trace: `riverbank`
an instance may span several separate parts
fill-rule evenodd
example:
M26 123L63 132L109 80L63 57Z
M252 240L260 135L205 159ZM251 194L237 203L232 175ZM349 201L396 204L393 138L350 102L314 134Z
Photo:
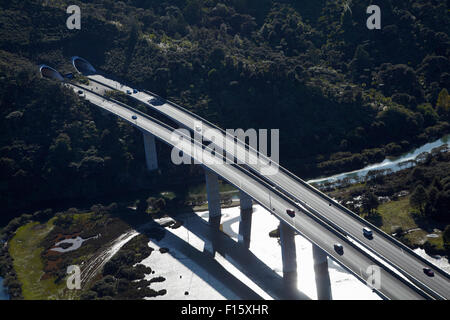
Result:
M450 135L446 135L441 138L408 152L396 157L387 157L382 162L371 164L363 168L356 170L337 174L327 177L321 177L309 180L308 183L319 185L324 185L337 184L345 180L349 183L354 183L365 177L370 171L385 170L392 173L415 165L415 161L422 153L430 153L433 149L442 147L450 142Z
M448 214L450 199L450 150L446 147L430 153L422 153L419 159L415 162L415 166L388 174L382 171L374 171L363 179L356 183L325 184L319 186L322 190L354 212L360 215L384 231L394 236L406 245L414 249L421 248L425 250L427 254L432 255L449 256L449 250L450 244L445 242L444 234L450 230L450 218Z
M395 201L384 201L386 194L380 194L382 203L378 210L381 217L381 228L386 232L393 234L400 228L403 233L400 239L410 246L420 251L422 247L429 254L442 253L443 247L442 236L444 225L431 224L425 228L422 220L417 220L417 213L412 212L409 202L409 193L400 195L404 190L399 190ZM361 177L358 183L350 185L348 177L354 175L364 177L363 173L373 172L386 169L386 165L390 167L392 175L383 175L384 182L391 184L397 180L397 185L407 174L401 164L407 162L413 165L419 165L426 159L423 152L429 152L438 147L442 147L449 139L449 135L395 159L387 159L378 165L373 165L356 172L344 173L339 176L346 178L347 188L340 188L338 184L319 184L321 187L325 186L332 196L345 204L350 201L357 205L361 190L366 187L366 183L361 183ZM140 201L147 202L150 206L147 213L160 215L165 213L176 216L183 212L194 212L204 216L207 211L206 191L203 182L189 187L185 192L172 191L154 192L143 194L138 201L132 200L121 203L122 207L138 209ZM238 192L234 187L221 182L220 187L223 212L224 212L222 230L235 238L237 231L230 228L230 222L226 216L226 212L235 210L239 211L239 201ZM54 245L66 243L77 243L82 247L80 243L97 236L100 232L91 232L83 238L73 230L65 233L75 238L64 241L64 237L55 239ZM134 221L128 221L127 224L117 230L117 236L121 236L127 227L137 227L142 220L138 219ZM23 226L31 219L31 215L25 215L18 220ZM76 249L62 249L52 250L60 253L69 252ZM161 261L164 265L174 263L162 254L167 261ZM342 181L335 176L331 176L329 181ZM90 208L99 213L102 208ZM384 192L382 187L378 187L378 191ZM358 206L351 208L357 212ZM238 220L238 216L233 219L233 223ZM263 242L262 237L255 240ZM157 203L164 203L160 208ZM41 211L37 216L45 214ZM153 243L155 247L159 247L157 243ZM97 214L97 219L103 220ZM301 242L299 246L306 247ZM28 265L24 259L24 266ZM25 274L25 269L20 273ZM227 264L223 260L221 264ZM233 294L227 294L228 298ZM33 228L29 230L40 230Z

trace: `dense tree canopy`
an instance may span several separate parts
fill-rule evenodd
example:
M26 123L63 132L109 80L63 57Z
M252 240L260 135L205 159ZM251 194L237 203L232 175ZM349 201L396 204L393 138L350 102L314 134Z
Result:
M133 0L63 1L13 0L1 2L0 21L0 149L1 199L7 212L43 202L92 197L138 188L156 181L146 178L141 135L127 124L104 115L58 84L38 78L36 65L46 63L63 72L73 72L69 59L72 55L84 56L98 68L137 87L148 89L177 102L225 128L281 128L280 163L304 178L357 168L438 137L449 131L450 111L448 93L450 78L448 1L377 1L382 10L382 29L369 31L366 26L368 0L338 1L327 0L303 1L279 0L183 0L147 1ZM68 30L65 26L67 5L78 4L82 11L82 30ZM179 177L189 173L162 161L164 173ZM158 150L162 158L169 152Z

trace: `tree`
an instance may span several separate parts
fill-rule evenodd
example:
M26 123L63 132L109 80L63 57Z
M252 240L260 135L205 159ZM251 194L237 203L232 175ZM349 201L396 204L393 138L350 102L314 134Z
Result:
M370 66L370 57L369 53L365 50L363 45L358 45L358 47L356 48L354 57L350 64L350 68L355 76L357 76L361 74L365 68L369 68Z
M450 225L447 225L443 233L443 237L444 247L446 248L447 252L450 252Z
M50 146L49 151L49 158L51 159L52 165L56 166L60 166L67 165L71 158L72 149L71 144L71 140L69 136L65 133L61 133L54 141L54 143Z
M419 209L420 213L424 215L424 212L425 206L428 200L428 197L425 189L420 183L415 189L410 198L410 203L414 208Z
M166 205L164 198L158 198L150 197L147 199L147 203L149 207L157 213L164 209Z
M425 181L425 177L424 170L420 167L416 167L411 171L409 179L413 182L418 181L423 182Z
M225 52L222 47L217 47L212 50L212 51L209 58L212 65L217 67L221 64L225 57Z
M449 115L450 111L450 97L448 93L447 89L443 88L439 94L436 106L437 106L437 112L441 115Z
M432 187L438 189L436 190L440 191L444 188L443 187L440 181L436 176L433 180L432 184L431 185Z
M348 5L347 5L341 15L341 23L344 28L345 29L347 30L352 28L353 26L352 13Z
M441 220L448 220L450 204L450 190L445 190L438 193L435 204L436 214L436 218L440 219Z
M362 205L363 211L368 213L370 215L374 213L374 209L375 211L379 205L379 203L378 199L374 193L372 192L366 192L363 197L362 200Z
M417 110L422 113L422 114L424 118L424 124L426 127L434 125L439 119L439 117L437 113L431 105L431 104L426 103L428 104L422 104L417 107Z
M199 23L201 19L202 13L202 5L200 0L188 0L186 6L183 11L185 17L187 21L194 24L195 23Z
M136 206L136 211L140 213L145 213L147 211L148 207L147 201L145 199L141 199L139 200L138 201L138 202Z
M431 186L429 189L428 194L428 199L425 207L425 211L428 216L435 216L436 214L436 202L439 194L439 190L435 187Z

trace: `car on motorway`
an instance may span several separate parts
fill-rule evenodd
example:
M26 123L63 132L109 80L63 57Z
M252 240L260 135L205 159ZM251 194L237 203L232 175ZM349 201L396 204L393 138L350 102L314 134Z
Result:
M286 212L289 216L293 218L294 216L295 218L295 211L293 209L289 208L288 209L287 207Z
M126 90L126 93L130 95L131 95L132 91L131 93L131 90Z
M153 98L148 101L148 102L153 105L155 106L159 106L164 104L163 100L156 97Z
M343 248L342 244L338 243L335 243L334 246L335 251L339 254L342 255L343 253Z
M139 92L138 91L137 89L133 89L133 93L135 94Z
M366 227L365 228L364 226L363 231L364 236L370 239L373 238L373 231L370 229Z
M197 125L196 124L195 129L197 132L201 132L201 126Z
M430 277L434 277L434 272L429 268L425 267L424 269L423 267L423 270L426 275Z
M134 114L132 117L133 120L136 120L137 118L136 114L135 116Z

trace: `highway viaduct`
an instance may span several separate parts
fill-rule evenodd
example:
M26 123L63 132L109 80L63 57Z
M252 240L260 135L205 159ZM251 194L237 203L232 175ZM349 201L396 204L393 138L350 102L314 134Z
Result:
M276 211L275 205L265 203L258 197L252 196L242 184L231 181L229 177L213 167L203 164L207 189L209 216L209 223L213 228L219 229L221 213L218 179L220 175L239 189L241 204L241 215L239 229L239 243L248 249L250 241L253 199L260 203L280 219L280 234L283 268L283 277L285 281L286 290L292 290L294 285L296 286L297 272L294 237L296 232L300 233L310 240L313 244L314 267L316 272L316 282L319 299L332 299L327 260L327 256L331 256L359 279L367 283L371 275L365 275L361 266L380 266L384 281L392 281L391 285L382 284L380 288L373 288L384 299L429 299L442 298L432 294L414 284L409 278L402 275L391 266L385 266L383 261L362 249L350 239L339 234L340 230L326 221L317 218L313 208L294 201L272 186L267 186L267 182L250 170L244 174L255 180L250 183L255 185L259 183L269 189L269 199L272 193L273 199L285 203ZM330 248L319 241L300 228L297 221L293 221L279 213L295 204L299 214L303 213L320 225L325 226L326 232L335 234L335 239L346 245L346 255L350 255L348 251L354 251L358 261L366 260L358 267L352 267L350 263L334 252ZM106 88L119 90L126 92L133 89L113 81L109 82L99 81L98 74L94 67L81 57L73 57L72 62L77 71L87 76L94 82L95 86L102 85ZM143 131L147 167L150 171L157 169L158 165L155 144L155 136L161 140L161 135L157 135L134 122L132 116L122 117ZM96 94L92 87L86 86L81 87L73 83L71 85L75 91L84 90L86 98L94 104L105 109L104 103L107 99L103 96L99 102L100 95ZM139 116L139 120L149 117L128 106L124 106L116 101L107 101L131 112L130 114ZM41 75L62 81L56 70L41 67ZM205 246L205 253L212 255L215 253L214 239L211 239L211 246ZM117 111L107 110L117 115ZM245 170L239 167L240 173ZM50 72L42 72L44 70L50 70ZM397 286L402 289L395 288Z

